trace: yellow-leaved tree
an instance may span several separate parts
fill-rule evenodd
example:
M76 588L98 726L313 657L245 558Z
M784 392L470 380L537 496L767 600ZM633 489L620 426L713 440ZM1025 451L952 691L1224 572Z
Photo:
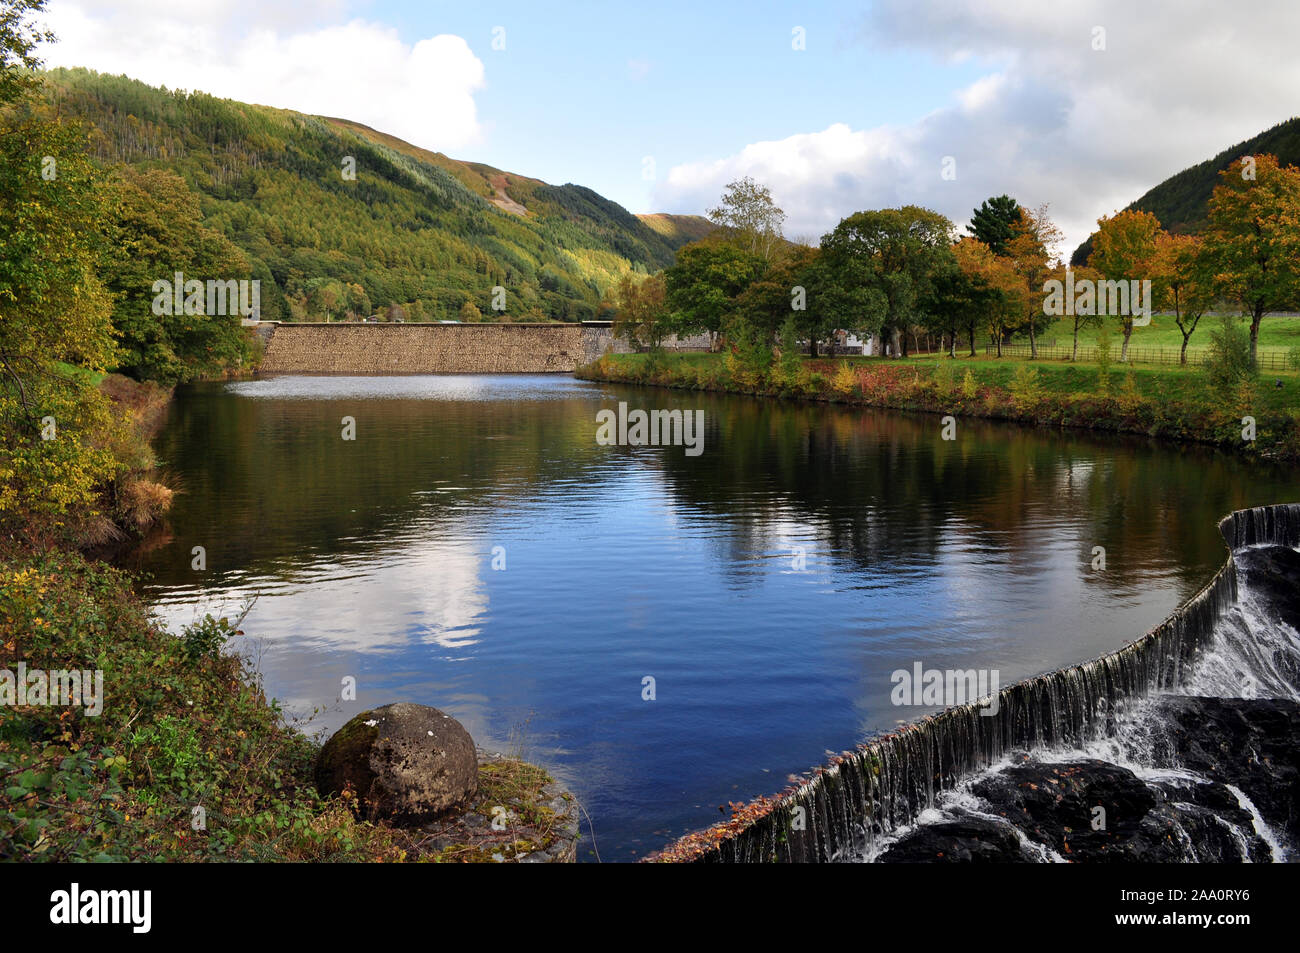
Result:
M11 4L13 15L0 21L0 174L0 522L11 528L56 529L71 512L92 508L98 488L114 477L121 466L113 451L116 429L123 425L107 398L94 387L95 380L113 363L115 353L110 300L98 276L102 211L83 129L58 119L36 95L34 45L44 37L27 19L43 7L43 0L21 0Z

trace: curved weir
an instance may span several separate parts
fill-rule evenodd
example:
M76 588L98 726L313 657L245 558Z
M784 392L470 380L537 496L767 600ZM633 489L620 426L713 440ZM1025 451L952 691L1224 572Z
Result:
M829 862L861 858L879 838L915 821L920 812L935 805L937 796L952 789L958 780L1026 749L1076 747L1113 734L1129 702L1180 686L1192 662L1214 638L1217 621L1238 599L1237 551L1254 546L1300 547L1300 504L1281 504L1237 511L1220 520L1219 529L1230 549L1226 562L1204 588L1160 624L1129 645L1095 659L1022 681L999 691L996 712L991 714L977 703L954 707L858 746L815 770L810 780L773 798L761 798L739 810L730 821L686 836L646 860L677 862Z

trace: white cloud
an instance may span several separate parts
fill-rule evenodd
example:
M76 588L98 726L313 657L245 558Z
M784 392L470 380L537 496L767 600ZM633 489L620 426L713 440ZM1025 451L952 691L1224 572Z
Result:
M480 139L474 94L484 85L484 66L462 37L442 34L407 44L393 28L356 19L341 23L293 24L283 7L240 0L125 0L108 10L91 3L66 2L53 5L45 19L59 40L43 52L49 66L82 66L112 74L123 73L153 85L202 91L223 97L359 121L427 148L454 151ZM342 4L328 3L314 12L327 18L341 13Z
M1067 237L1060 251L1067 254L1094 229L1096 217L1123 207L1163 179L1296 114L1294 90L1300 87L1300 63L1292 49L1300 24L1300 7L1289 0L1258 3L1225 21L1221 7L1211 2L1042 4L1036 0L1000 2L880 0L865 23L862 41L895 51L914 49L936 64L977 63L988 73L954 95L951 103L906 125L857 129L841 123L776 140L749 144L730 157L675 166L655 190L657 206L670 211L694 211L714 205L724 183L747 173L769 185L788 216L787 234L819 237L852 211L910 203L935 208L964 228L972 209L987 197L1007 192L1029 206L1047 202ZM956 158L956 179L948 182L940 174L944 156ZM1094 27L1105 28L1105 51L1093 50Z

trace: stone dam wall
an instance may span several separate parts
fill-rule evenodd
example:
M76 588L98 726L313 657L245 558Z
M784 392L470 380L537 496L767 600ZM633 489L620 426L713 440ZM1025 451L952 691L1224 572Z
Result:
M569 373L609 351L625 354L628 345L615 338L609 323L559 324L327 324L265 323L256 328L266 347L260 371L265 374L298 374Z

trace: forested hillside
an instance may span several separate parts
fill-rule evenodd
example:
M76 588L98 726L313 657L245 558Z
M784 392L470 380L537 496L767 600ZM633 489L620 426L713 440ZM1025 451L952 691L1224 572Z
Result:
M672 263L675 248L707 229L708 221L690 216L656 216L648 223L588 189L570 184L557 186L424 150L357 123L146 86L138 81L78 69L47 72L47 94L64 114L95 126L94 154L104 165L133 167L123 177L136 187L147 173L151 191L166 175L179 176L197 204L205 228L229 241L246 258L252 277L262 279L262 318L270 320L320 320L372 314L415 320L577 320L596 317L606 289L625 272L652 272ZM492 287L507 288L505 313L492 311ZM163 194L184 205L178 185Z
M1248 156L1271 154L1283 165L1300 165L1300 116L1281 123L1250 139L1226 149L1214 157L1182 171L1158 184L1128 206L1128 210L1149 212L1155 215L1163 227L1172 234L1197 233L1206 221L1208 203L1220 171ZM1092 235L1072 254L1071 263L1076 266L1085 265L1092 248Z

